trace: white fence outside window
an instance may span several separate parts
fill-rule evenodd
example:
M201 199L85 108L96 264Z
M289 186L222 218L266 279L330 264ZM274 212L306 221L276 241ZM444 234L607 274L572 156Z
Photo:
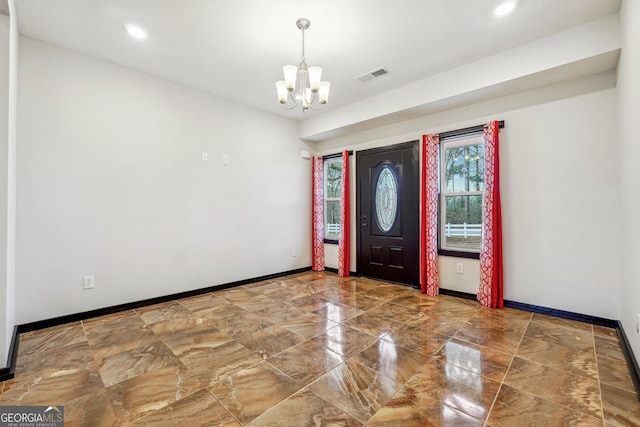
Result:
M468 237L475 236L482 236L482 224L465 224L467 223L459 224L449 224L445 224L445 234L447 237L456 236Z

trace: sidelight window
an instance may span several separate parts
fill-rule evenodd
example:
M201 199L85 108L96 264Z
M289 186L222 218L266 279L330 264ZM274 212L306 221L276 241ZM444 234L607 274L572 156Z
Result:
M337 242L340 237L341 232L340 225L340 215L342 187L341 177L342 173L342 157L324 159L324 219L325 239Z

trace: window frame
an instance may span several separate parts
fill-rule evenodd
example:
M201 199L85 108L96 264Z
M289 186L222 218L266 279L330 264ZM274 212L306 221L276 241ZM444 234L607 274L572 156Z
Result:
M462 133L452 132L450 136L445 136L441 135L439 147L439 174L438 213L438 255L472 259L479 259L481 247L477 249L467 249L456 247L448 247L444 245L444 241L446 210L446 197L463 196L483 196L484 189L476 191L446 192L446 171L444 158L446 149L484 144L483 130L481 128L476 130Z
M342 196L331 198L327 197L327 180L329 164L332 163L341 163L341 174L342 172L343 162L341 153L336 155L328 156L323 157L323 210L324 232L324 243L333 244L339 244L339 239L342 231L340 230L337 237L332 236L330 237L327 236L327 210L327 201L339 201L341 210L342 206Z

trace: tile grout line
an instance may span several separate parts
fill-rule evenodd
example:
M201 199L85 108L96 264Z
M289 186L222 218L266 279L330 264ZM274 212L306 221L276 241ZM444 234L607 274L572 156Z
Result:
M526 331L528 328L533 317L533 313L531 313L528 321L526 326L523 331L518 344L514 352L508 367L500 383L500 387L499 387L495 397L489 410L486 416L484 421L485 425L488 425L488 421L493 411L495 404L497 401L505 381L510 370L519 348L524 338Z
M604 404L602 396L602 385L600 377L597 346L596 348L595 332L592 324L591 326L591 330L593 343L593 347L595 359L596 372L596 376L598 383L599 396L600 400L600 404L602 412L602 416L603 426L607 425L606 424L605 413L604 408Z

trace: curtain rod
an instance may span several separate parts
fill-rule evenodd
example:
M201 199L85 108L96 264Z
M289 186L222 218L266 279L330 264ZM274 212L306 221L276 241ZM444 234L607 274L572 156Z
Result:
M476 133L483 131L484 125L479 125L470 127L456 130L444 132L439 133L440 138L447 138L461 136ZM504 120L498 122L499 129L503 129L505 125Z
M340 157L342 156L342 152L338 153L332 154L322 156L323 160L335 158ZM349 156L353 155L353 150L349 150L348 153Z

